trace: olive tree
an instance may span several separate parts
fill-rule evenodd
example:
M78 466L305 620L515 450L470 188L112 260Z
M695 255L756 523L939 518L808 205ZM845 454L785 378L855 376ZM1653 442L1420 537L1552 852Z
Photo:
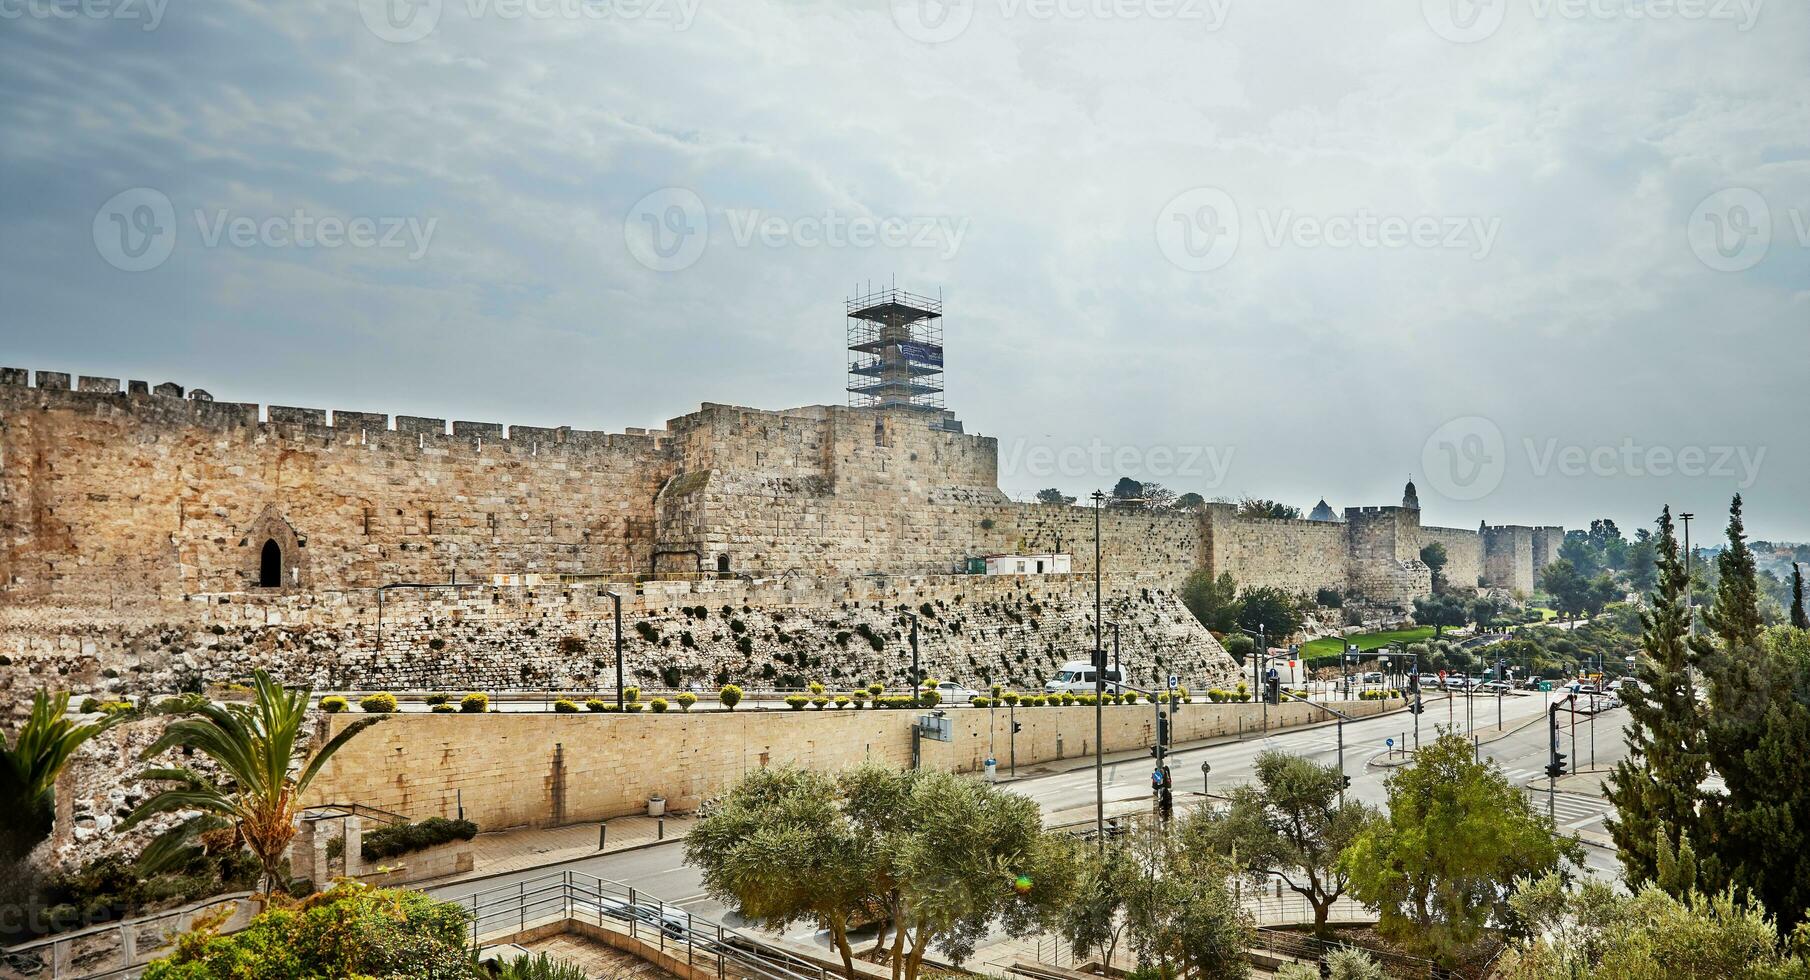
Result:
M1182 827L1181 835L1189 848L1203 849L1234 863L1236 870L1257 878L1274 872L1288 888L1305 897L1314 910L1314 931L1324 933L1331 905L1346 892L1350 876L1338 859L1377 811L1357 801L1339 802L1343 774L1335 767L1279 751L1266 751L1257 758L1255 783L1234 789L1229 806L1222 809L1197 811Z

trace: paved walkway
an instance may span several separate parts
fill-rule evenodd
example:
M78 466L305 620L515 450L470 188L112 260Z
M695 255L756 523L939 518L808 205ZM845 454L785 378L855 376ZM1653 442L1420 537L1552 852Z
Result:
M417 883L413 887L436 886L473 880L606 853L648 846L664 840L683 839L696 821L691 814L669 814L661 820L640 815L612 818L607 821L606 847L599 849L599 824L595 821L555 828L524 828L481 834L473 839L474 867L471 872Z

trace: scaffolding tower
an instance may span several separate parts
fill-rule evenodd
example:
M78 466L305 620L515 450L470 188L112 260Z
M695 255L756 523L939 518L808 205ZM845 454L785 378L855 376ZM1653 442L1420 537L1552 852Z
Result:
M914 408L940 412L944 408L943 391L944 354L942 324L943 300L914 294L893 286L847 300L848 393L850 406Z

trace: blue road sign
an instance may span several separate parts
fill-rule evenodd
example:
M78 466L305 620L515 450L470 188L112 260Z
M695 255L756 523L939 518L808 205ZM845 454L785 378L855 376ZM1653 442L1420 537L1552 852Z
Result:
M1386 746L1392 749L1394 742L1393 737L1386 739Z

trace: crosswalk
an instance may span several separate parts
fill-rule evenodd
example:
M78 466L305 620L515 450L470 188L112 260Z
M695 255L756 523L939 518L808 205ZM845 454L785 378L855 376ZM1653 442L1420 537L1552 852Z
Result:
M1557 827L1562 830L1580 830L1598 824L1613 811L1613 805L1603 798L1560 792L1552 795L1550 805ZM1512 784L1521 785L1539 812L1548 812L1549 798L1543 769L1509 769L1504 774Z

